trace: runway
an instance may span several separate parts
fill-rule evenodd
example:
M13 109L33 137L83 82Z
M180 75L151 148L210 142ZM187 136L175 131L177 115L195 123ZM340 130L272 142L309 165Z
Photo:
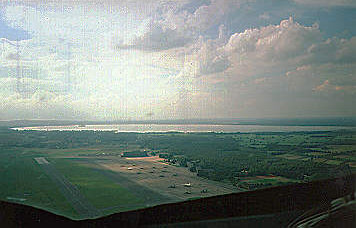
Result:
M35 158L36 162L41 166L44 171L57 185L64 196L67 200L72 206L79 215L80 217L85 218L91 218L95 217L100 216L99 210L94 207L81 193L77 187L75 186L64 176L49 162L43 157L38 157L40 158Z

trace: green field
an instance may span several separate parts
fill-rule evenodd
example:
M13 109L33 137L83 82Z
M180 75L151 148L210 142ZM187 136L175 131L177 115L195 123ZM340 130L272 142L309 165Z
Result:
M24 204L36 206L36 207L48 210L58 214L70 216L75 218L78 216L74 210L54 184L31 157L22 156L23 149L19 148L17 149L5 150L3 149L0 154L0 198L7 201L24 203ZM17 199L22 199L22 201L15 200Z
M101 174L92 167L86 164L83 164L73 161L73 159L51 159L51 161L55 166L63 175L67 177L70 182L78 187L80 191L89 201L94 206L99 210L103 210L111 207L115 207L119 206L123 210L127 210L134 209L138 207L143 207L143 201L132 194L118 184L106 177ZM106 213L115 212L115 211L106 210Z
M304 157L305 159L305 157L293 154L284 154L280 155L277 155L277 157L279 157L292 160L302 160Z
M57 155L55 149L47 153L40 149L36 152L34 149L28 150L21 148L15 150L2 150L0 156L0 171L1 175L0 182L1 187L0 192L0 198L7 201L21 203L34 206L76 219L81 218L67 201L56 185L43 171L40 166L33 158L45 155L56 156L63 155L63 151L59 150ZM75 162L70 159L62 159L52 158L47 160L55 165L56 169L62 173L71 183L75 185L94 207L101 211L103 215L114 213L120 211L130 210L144 206L142 200L132 194L118 184L106 177L102 175L92 167ZM70 154L68 150L66 155Z

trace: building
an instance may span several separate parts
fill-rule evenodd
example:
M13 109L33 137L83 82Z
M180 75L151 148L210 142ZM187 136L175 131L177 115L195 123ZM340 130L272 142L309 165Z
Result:
M132 151L128 152L123 152L122 157L146 157L148 156L146 151Z

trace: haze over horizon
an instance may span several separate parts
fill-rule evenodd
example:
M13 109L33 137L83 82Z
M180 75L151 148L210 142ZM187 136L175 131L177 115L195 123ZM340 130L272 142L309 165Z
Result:
M99 1L69 0L65 1L17 0L11 2L0 0L0 120L19 119L96 120L141 120L196 119L287 117L315 117L356 116L356 5L356 1L340 0L293 0L287 1L221 0L201 1L185 0L179 1L163 0Z

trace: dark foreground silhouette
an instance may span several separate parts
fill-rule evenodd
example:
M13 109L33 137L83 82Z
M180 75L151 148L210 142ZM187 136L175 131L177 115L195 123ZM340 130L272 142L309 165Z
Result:
M48 227L52 226L65 227L138 227L146 226L181 227L286 227L292 227L305 221L314 222L315 227L356 227L355 203L345 207L336 207L332 205L332 201L342 197L343 202L354 202L356 174L331 179L321 180L305 183L282 186L247 192L236 193L176 203L160 205L148 208L114 214L109 216L93 219L75 221L43 210L23 205L5 202L0 202L0 227ZM322 220L317 220L321 216Z

